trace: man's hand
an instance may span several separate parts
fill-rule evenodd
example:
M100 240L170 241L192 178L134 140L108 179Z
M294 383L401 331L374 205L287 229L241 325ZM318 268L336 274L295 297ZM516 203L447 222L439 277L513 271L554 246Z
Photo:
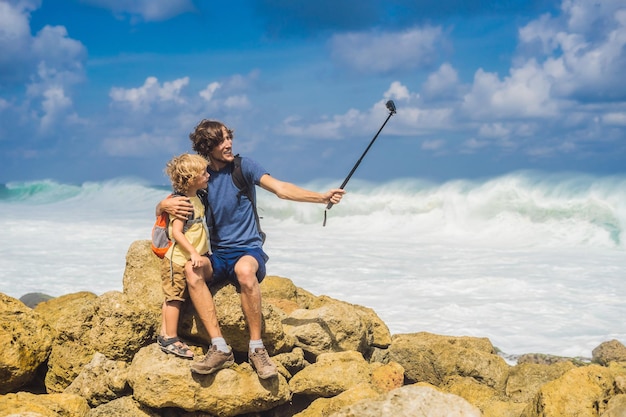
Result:
M328 191L325 195L325 201L324 201L326 204L331 203L334 205L339 203L345 193L345 190L341 189L333 189Z
M193 206L187 197L181 196L174 197L164 199L157 205L156 212L157 216L161 214L164 211L171 215L184 221L188 218L189 215L194 213Z

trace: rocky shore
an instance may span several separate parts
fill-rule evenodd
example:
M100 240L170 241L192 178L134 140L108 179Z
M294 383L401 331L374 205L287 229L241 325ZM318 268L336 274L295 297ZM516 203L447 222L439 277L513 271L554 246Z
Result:
M269 276L262 282L265 345L279 369L278 377L261 381L246 360L248 336L236 289L231 285L212 288L223 333L235 352L236 364L213 375L196 375L189 372L190 361L163 353L154 342L159 330L162 299L158 258L152 255L148 241L135 241L128 250L122 292L112 291L99 296L86 291L40 301L14 299L0 292L0 416L57 417L288 417L474 416L497 417L626 417L626 347L618 340L605 341L591 352L591 361L537 354L522 355L513 366L502 358L488 338L442 336L425 332L391 335L385 323L369 308L310 293L282 277ZM208 336L189 303L181 316L179 335L189 343L199 361L208 345Z

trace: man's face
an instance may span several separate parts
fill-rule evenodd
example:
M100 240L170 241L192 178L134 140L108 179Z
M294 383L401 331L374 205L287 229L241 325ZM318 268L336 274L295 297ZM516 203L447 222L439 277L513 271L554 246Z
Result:
M234 161L234 156L232 152L232 146L233 138L232 134L229 130L222 126L222 132L225 139L217 146L210 152L210 156L211 160L220 163L228 163Z

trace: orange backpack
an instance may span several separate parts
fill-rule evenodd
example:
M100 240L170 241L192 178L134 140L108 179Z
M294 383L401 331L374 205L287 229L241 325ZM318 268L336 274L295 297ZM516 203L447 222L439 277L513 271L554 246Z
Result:
M166 212L162 212L156 219L152 229L151 249L159 258L163 258L171 246L175 243L169 235L169 214ZM186 220L183 230L184 233L192 224L202 222L204 218L204 215L194 219L192 212L191 219ZM206 192L199 190L198 195L206 208L208 204L206 200ZM169 198L176 196L180 196L180 194L174 193L166 197Z

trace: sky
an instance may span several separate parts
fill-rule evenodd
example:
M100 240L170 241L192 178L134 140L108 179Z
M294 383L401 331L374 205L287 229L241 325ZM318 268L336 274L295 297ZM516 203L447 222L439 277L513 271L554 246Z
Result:
M0 183L43 180L76 183L135 177L156 185L169 184L162 169L172 156L191 151L188 135L202 119L220 120L235 131L234 152L254 158L276 178L296 183L325 179L342 181L386 120L390 118L353 177L371 181L386 181L406 177L440 181L464 178L486 178L523 170L622 176L626 171L626 3L622 0L237 0L216 2L183 0L0 0ZM384 103L392 99L398 112L390 117Z

